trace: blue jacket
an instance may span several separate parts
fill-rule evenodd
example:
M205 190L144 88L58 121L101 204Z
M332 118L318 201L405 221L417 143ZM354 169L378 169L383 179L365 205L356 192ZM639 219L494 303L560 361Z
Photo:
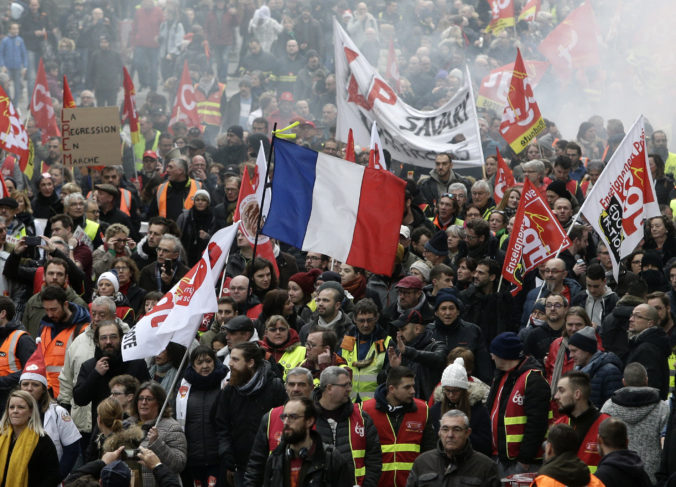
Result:
M622 387L623 366L622 362L614 353L597 351L591 358L590 362L580 370L586 373L590 376L591 384L591 390L590 401L599 409L602 407L606 400L610 398L614 392Z
M528 292L523 308L521 319L521 327L525 327L535 304L540 288L537 287ZM564 278L564 285L569 286L571 301L573 301L576 295L582 291L581 285L574 280L569 278ZM547 297L551 293L544 284L540 297L543 298Z
M27 51L23 39L19 36L14 37L6 36L0 43L0 66L5 67L8 69L14 69L27 68L28 66Z

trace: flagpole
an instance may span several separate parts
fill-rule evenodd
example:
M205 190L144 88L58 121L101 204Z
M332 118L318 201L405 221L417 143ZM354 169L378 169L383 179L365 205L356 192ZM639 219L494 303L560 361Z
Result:
M188 355L190 351L190 347L186 347L186 350L182 358L181 362L173 379L170 387L167 391L166 397L157 417L154 427L158 427L157 426L162 417L167 405L173 394L176 384L187 359Z
M263 180L263 192L260 204L260 209L254 241L253 252L250 271L248 276L249 280L249 284L247 292L247 303L250 305L253 285L253 263L256 257L256 254L261 226L261 221L263 217L263 208L265 207L266 191L269 180L269 175L273 151L275 137L275 133L277 130L277 123L275 122L273 126L271 144L268 153L265 176Z

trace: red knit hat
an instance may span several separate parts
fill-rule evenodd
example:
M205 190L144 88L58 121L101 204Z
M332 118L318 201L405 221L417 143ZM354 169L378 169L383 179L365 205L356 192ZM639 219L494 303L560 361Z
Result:
M24 380L32 380L40 382L47 387L48 385L46 375L46 367L42 350L38 338L37 344L37 348L26 363L23 371L20 377L20 382Z
M289 281L292 281L299 285L306 297L311 295L313 293L315 284L317 277L323 272L319 269L312 269L307 272L300 272L292 275L289 279Z

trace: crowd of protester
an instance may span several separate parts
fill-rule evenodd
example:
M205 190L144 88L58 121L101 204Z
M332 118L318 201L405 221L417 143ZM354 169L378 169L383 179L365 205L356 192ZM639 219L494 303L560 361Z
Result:
M30 97L39 59L43 59L56 112L61 110L62 76L66 74L79 106L117 105L121 100L122 66L128 66L141 96L140 142L122 141L120 154L101 168L66 168L58 136L45 141L32 118L25 125L35 147L35 172L29 179L9 154L0 168L9 194L0 201L0 480L5 485L118 485L169 486L362 486L499 485L502 477L529 472L537 485L672 485L676 464L676 424L670 408L676 365L676 229L674 225L676 154L669 152L666 132L646 125L649 162L662 215L645 221L645 239L613 275L609 250L577 212L625 134L622 122L597 115L582 121L576 134L562 134L550 119L545 132L519 154L513 154L499 133L500 114L483 108L478 118L485 161L481 175L454 168L455 154L439 153L431 171L386 158L389 168L406 181L405 206L392 275L377 275L325 255L273 241L275 263L255 255L246 236L238 234L218 287L218 309L206 314L190 348L171 343L162 353L146 360L122 361L122 337L199 261L213 233L232 223L245 168L253 171L259 147L269 150L272 126L297 122L295 143L344 159L346 146L336 138L336 81L333 72L332 18L336 17L372 64L383 67L391 38L399 55L401 96L417 109L439 108L464 82L464 64L468 63L474 88L492 68L514 61L515 44L527 54L579 1L546 1L536 20L493 36L483 31L490 19L489 2L300 0L129 1L13 1L1 23L0 82L18 105ZM517 295L500 275L526 177L540 191L573 245L527 274ZM201 127L168 122L184 61L195 85ZM496 147L504 154L518 182L495 202ZM356 164L368 164L368 151L356 147Z

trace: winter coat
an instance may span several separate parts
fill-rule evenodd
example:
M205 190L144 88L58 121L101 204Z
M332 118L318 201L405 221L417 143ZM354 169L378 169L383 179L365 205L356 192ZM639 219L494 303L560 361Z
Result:
M450 458L446 454L441 443L437 443L436 449L425 452L416 459L409 475L406 487L455 487L466 486L497 487L501 485L496 463L486 456L474 450L469 440L462 451Z
M655 474L658 470L662 451L661 444L661 433L669 420L669 406L667 402L660 399L658 390L651 387L624 387L617 390L603 406L601 411L622 420L626 424L629 441L628 448L636 452L644 462L644 467L652 482L655 482Z
M540 373L531 373L526 383L523 406L527 419L517 461L526 464L534 463L548 427L548 419L549 405L551 393L549 384ZM508 373L508 377L505 381L498 410L498 455L502 460L507 458L506 448L504 419L507 403L517 379L524 373L531 369L540 369L540 365L534 358L527 356L514 369L509 372L497 370L495 374L486 404L488 411L492 410L503 375Z
M663 329L653 326L642 331L638 336L634 337L629 340L629 350L625 360L625 364L636 362L640 363L646 368L648 375L648 385L659 389L661 398L666 400L669 390L669 374L668 358L671 354L671 349L669 345L669 341Z
M484 390L480 387L472 387L473 382L470 382L469 394L470 412L470 427L472 430L470 437L471 444L474 450L488 456L492 455L492 442L491 425L489 413L486 407L483 403L484 396L483 395ZM440 422L443 397L432 405L429 411L429 420L432 424L436 433L438 433Z
M232 471L245 469L257 430L262 416L272 408L284 404L287 398L285 390L281 380L275 376L269 363L265 360L262 365L247 384L240 386L227 385L221 392L215 407L215 418L214 423L218 440L218 453L221 460L222 469Z
M419 188L420 196L424 202L431 206L435 206L437 201L442 194L450 192L449 188L451 184L458 182L462 183L467 189L468 195L471 191L471 185L470 181L451 170L449 178L447 182L442 182L435 168L430 171L430 172L428 177L420 181L418 186Z
M28 67L27 51L23 39L19 36L13 36L15 37L9 36L4 37L0 43L0 66L15 70Z
M298 477L297 487L351 487L354 483L354 478L348 475L347 461L334 447L330 446L325 447L322 443L322 439L316 431L311 431L310 435L313 440L313 447L303 461ZM274 451L267 458L263 480L262 487L280 487L288 484L289 480L290 461L287 452L289 446L283 438L282 441ZM252 485L245 482L246 486Z
M179 423L175 419L166 417L161 419L157 425L158 433L158 438L150 445L146 436L139 446L150 449L157 455L161 462L169 468L173 473L180 474L184 469L186 464L187 452L187 444L185 435ZM142 468L143 483L143 487L164 487L156 483L152 472L145 467ZM155 424L155 419L143 424L143 430L148 429Z
M87 87L96 91L118 91L122 84L123 64L121 55L117 52L111 49L103 50L99 49L91 53L87 61Z
M593 305L602 307L601 314L602 320L612 312L619 300L619 298L615 292L608 292L600 298L600 304L597 299ZM575 296L571 301L571 306L580 306L587 310L587 300L589 296L585 289ZM588 313L591 319L593 314Z
M336 333L337 339L337 344L340 344L345 334L354 326L352 321L349 317L347 313L343 311L339 311L341 314L340 318L330 326L330 329ZM307 338L310 333L320 330L319 321L319 316L315 314L310 322L303 326L299 334L301 343L305 344Z
M600 333L604 349L614 353L627 364L625 358L629 348L627 331L629 318L637 305L644 303L644 299L627 294L620 299L613 310L603 321Z
M576 452L565 452L552 458L541 467L538 473L539 476L547 476L569 487L586 487L590 481L590 474L588 466L584 463L576 456Z
M551 345L556 339L561 337L563 328L556 330L551 328L546 321L542 326L536 327L527 335L524 341L524 345L523 350L526 355L531 355L539 361L544 363L544 359L549 350Z
M460 298L464 304L464 308L461 315L464 320L477 324L483 331L487 344L500 333L507 331L517 331L517 324L512 322L512 307L513 299L510 292L493 293L486 295L479 291L474 285L471 285L460 293ZM486 310L491 310L491 313L487 313Z
M350 444L349 418L352 413L354 404L349 401L338 408L337 415L332 411L332 417L337 420L333 428L327 417L327 413L319 402L321 395L319 391L315 395L315 403L318 413L316 428L322 439L323 443L331 445L347 460L350 479L354 480L354 464L352 458L352 452ZM377 486L382 470L382 452L377 431L372 419L367 413L362 411L366 441L366 448L364 463L366 471L363 482L362 487L373 487Z
M211 411L219 396L221 390L220 385L227 372L227 368L218 360L214 371L206 377L199 374L189 365L186 369L184 379L191 384L187 404L187 411L184 428L188 449L187 467L197 468L219 464L218 449L218 438L211 419ZM180 388L178 394L181 394Z
M214 218L211 208L203 212L198 212L193 208L190 209L182 211L177 220L177 225L181 232L181 241L188 257L188 265L192 266L199 261L210 239L210 235L204 240L200 235L200 229L208 233L213 226Z
M437 317L434 322L428 326L434 339L444 344L446 356L453 348L460 346L468 348L474 353L475 363L473 374L485 382L489 382L491 377L492 362L488 353L484 336L482 331L478 326L473 323L466 322L458 317L455 322L448 326L443 324Z
M622 380L624 367L621 361L614 353L597 351L591 358L588 364L579 370L588 374L591 380L591 391L589 399L597 408L601 408L606 401L616 391L622 387Z
M41 322L45 314L41 299L40 293L36 293L27 301L24 313L22 318L22 322L27 331L34 337L38 337L41 327ZM86 321L89 321L89 315L84 308L87 306L84 300L68 285L66 288L66 296L69 303L83 310L87 315Z
M607 486L618 487L651 487L654 483L646 472L641 456L634 451L630 450L618 450L603 456L598 465L595 476Z
M415 374L415 385L416 397L426 402L433 392L436 384L438 384L446 364L446 349L444 343L434 340L431 330L427 329L415 338L413 342L407 344L403 353L401 365L410 368ZM378 382L383 383L390 368L389 361L378 375Z
M523 308L521 319L521 327L526 326L531 313L538 297L545 298L552 292L544 285L543 286L534 288L528 292ZM582 291L582 287L577 281L568 278L564 278L563 284L569 288L570 296L571 297L570 301L575 300L576 296Z

